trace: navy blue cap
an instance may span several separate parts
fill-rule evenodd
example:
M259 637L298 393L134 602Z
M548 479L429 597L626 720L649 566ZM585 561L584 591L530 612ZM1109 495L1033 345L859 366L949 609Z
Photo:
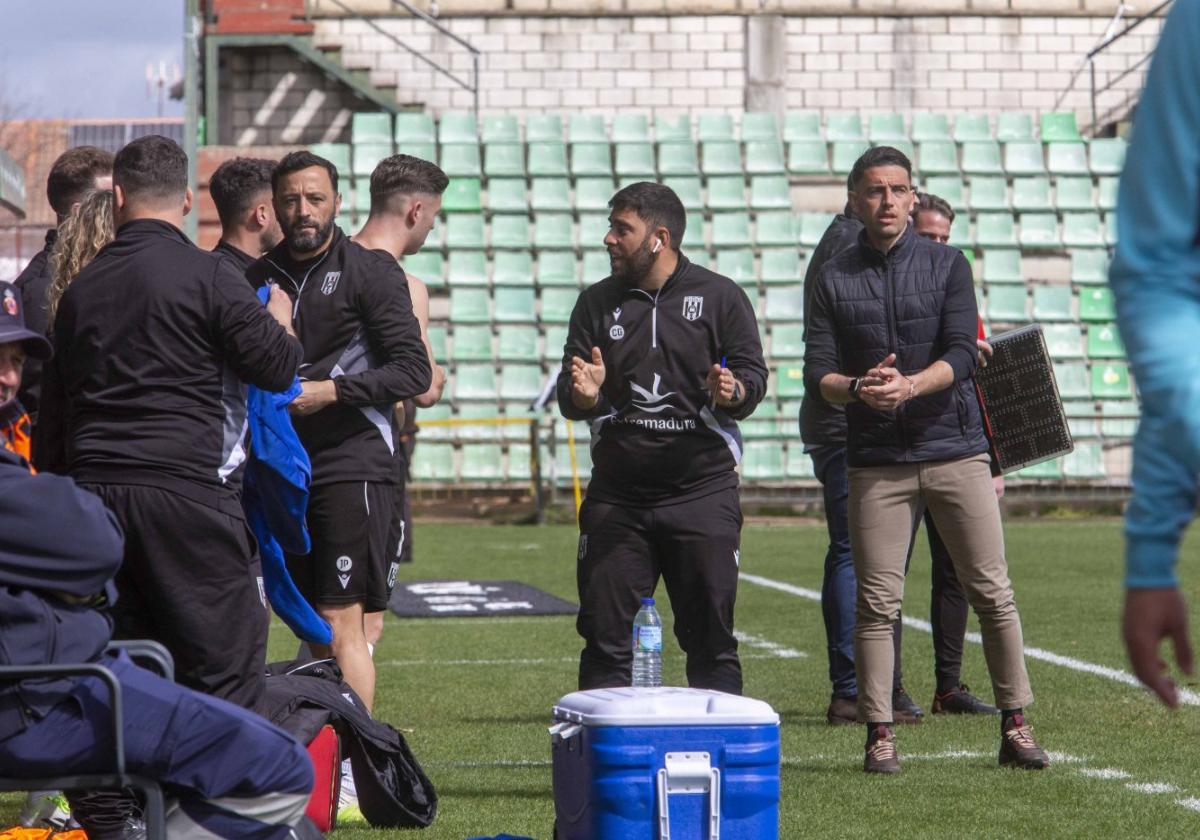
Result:
M46 360L52 356L52 346L44 336L26 328L22 310L22 305L19 293L15 286L10 283L0 283L0 344L19 342L23 344L27 354L35 359Z

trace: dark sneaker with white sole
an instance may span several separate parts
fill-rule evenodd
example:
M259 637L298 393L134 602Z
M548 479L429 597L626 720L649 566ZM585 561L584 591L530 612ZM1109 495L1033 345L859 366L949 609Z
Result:
M1025 723L1023 715L1014 715L1003 732L999 753L999 765L1023 769L1043 769L1049 766L1050 762L1048 755L1040 746L1034 738L1031 726Z
M900 772L900 764L897 751L895 735L889 728L881 726L869 738L864 757L864 772L882 774L894 774Z
M902 686L894 690L892 699L893 711L893 722L898 725L903 724L920 724L925 713L915 702L909 693Z
M996 707L986 703L971 693L969 687L965 684L961 684L956 688L944 693L935 693L930 711L934 714L961 714L996 715L1000 713Z

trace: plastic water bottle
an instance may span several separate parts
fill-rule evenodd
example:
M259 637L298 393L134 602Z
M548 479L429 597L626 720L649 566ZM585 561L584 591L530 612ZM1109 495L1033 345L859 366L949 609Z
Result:
M632 649L633 654L632 687L657 687L661 685L662 623L656 610L654 598L642 598L641 607L634 619Z

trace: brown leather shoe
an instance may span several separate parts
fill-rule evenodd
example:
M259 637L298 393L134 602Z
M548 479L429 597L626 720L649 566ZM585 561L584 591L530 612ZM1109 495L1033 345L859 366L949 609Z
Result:
M857 723L857 697L846 698L833 696L827 711L827 720L830 725L845 725Z
M900 772L900 764L896 747L894 734L888 727L879 727L869 741L865 751L864 766L864 773L894 774Z
M1031 726L1025 723L1023 715L1014 715L1007 728L1003 731L999 754L999 766L1009 766L1022 769L1043 769L1049 766L1050 762L1048 755L1039 745L1033 735Z

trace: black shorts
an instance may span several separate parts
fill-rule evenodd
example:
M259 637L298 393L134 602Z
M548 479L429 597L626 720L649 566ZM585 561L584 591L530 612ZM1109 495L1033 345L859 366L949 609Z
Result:
M308 555L286 555L289 572L300 591L313 605L361 603L367 613L386 609L390 588L396 573L394 559L388 549L388 538L393 508L393 486L385 482L334 482L311 487L306 519L313 547Z

